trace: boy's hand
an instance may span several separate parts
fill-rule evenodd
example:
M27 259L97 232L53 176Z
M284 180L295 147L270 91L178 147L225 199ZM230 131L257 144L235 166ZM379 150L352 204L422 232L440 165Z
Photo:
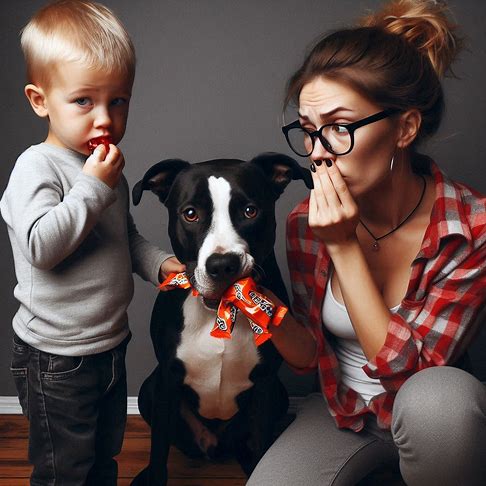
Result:
M178 273L186 271L186 266L180 263L176 257L170 257L164 261L161 265L159 272L159 281L162 282L167 278L169 274L174 273ZM161 290L166 290L165 288Z
M124 158L119 148L112 144L109 145L109 150L108 154L104 145L100 143L96 148L91 156L88 157L82 170L85 173L96 177L106 184L112 189L114 189L118 183L121 176L124 165Z

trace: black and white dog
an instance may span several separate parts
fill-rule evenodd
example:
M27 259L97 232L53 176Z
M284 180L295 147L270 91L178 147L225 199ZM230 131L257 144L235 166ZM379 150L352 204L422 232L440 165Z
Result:
M151 336L159 365L142 385L139 396L139 410L151 428L151 445L150 464L133 480L132 485L161 485L167 483L167 460L170 443L191 457L204 456L213 459L235 456L248 475L274 439L276 424L286 413L288 405L287 393L276 375L282 360L270 339L257 349L247 318L240 312L230 340L210 336L221 296L232 283L243 277L252 276L288 304L287 294L274 256L275 228L275 203L291 180L303 179L309 188L313 185L309 171L299 166L295 160L283 154L267 153L248 161L221 159L193 164L177 159L165 160L151 167L133 189L133 203L138 205L144 190L152 190L169 211L169 234L174 252L180 261L186 264L188 277L200 296L194 297L190 291L179 289L159 293L151 317Z

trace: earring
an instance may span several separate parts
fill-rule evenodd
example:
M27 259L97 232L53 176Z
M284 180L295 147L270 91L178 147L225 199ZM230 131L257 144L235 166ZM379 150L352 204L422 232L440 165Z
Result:
M393 156L390 163L390 173L393 169L394 163L394 156Z

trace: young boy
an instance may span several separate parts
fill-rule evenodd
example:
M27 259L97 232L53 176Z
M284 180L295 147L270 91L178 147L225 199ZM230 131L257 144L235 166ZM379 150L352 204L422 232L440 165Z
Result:
M48 135L44 142L30 147L18 158L0 204L2 215L8 227L18 283L14 292L21 305L13 320L14 336L12 369L23 411L29 420L29 458L33 465L31 485L117 485L117 463L113 458L121 449L126 417L126 376L124 358L130 335L126 310L133 293L132 270L155 285L170 272L185 269L176 259L154 247L139 235L129 213L128 185L122 174L124 159L117 145L124 135L135 69L134 48L121 22L104 6L86 1L60 0L41 9L24 28L21 40L27 65L28 81L25 93L35 113L48 120ZM90 156L88 141L101 136L112 138L109 146L99 145Z

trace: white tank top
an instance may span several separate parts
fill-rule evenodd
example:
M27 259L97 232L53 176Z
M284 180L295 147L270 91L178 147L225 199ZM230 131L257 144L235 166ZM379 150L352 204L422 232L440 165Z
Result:
M341 377L343 383L360 394L368 405L372 397L384 392L385 390L378 379L373 379L368 376L362 368L368 361L357 338L347 310L345 306L337 301L332 293L331 282L331 278L329 278L327 284L326 293L322 309L322 318L324 327L336 337L336 344L334 350L340 365ZM392 312L397 311L399 305L391 309Z

